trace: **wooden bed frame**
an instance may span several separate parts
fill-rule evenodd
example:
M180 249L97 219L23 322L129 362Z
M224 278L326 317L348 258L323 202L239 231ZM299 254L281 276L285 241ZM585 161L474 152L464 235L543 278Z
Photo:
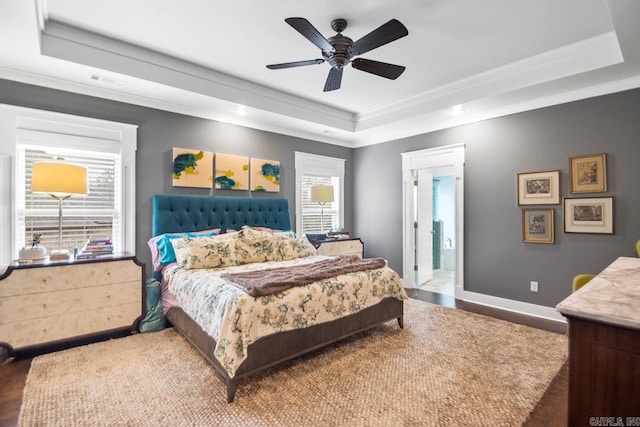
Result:
M277 333L261 338L249 345L247 349L247 357L238 368L234 377L230 377L218 360L213 356L216 343L203 329L180 308L175 307L168 310L166 317L180 333L184 335L212 366L218 371L225 381L227 392L227 402L233 401L239 380L274 365L301 355L393 319L397 319L399 326L403 328L403 301L393 298L386 298L379 303L354 314L339 319L305 328ZM238 229L243 225L266 227L278 229L290 229L290 218L287 199L277 199L201 196L167 195L154 195L153 200L153 236L170 232L195 231L218 228L229 228Z

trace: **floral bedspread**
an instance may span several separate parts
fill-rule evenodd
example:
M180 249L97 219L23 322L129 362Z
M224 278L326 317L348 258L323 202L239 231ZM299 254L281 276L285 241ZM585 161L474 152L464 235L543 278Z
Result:
M254 298L219 277L223 273L250 271L312 263L329 257L317 255L293 260L249 264L217 269L185 269L174 266L165 270L164 275L168 288L175 296L184 311L217 341L214 355L232 378L247 355L247 347L259 338L278 332L302 328L329 321L357 312L371 306L388 297L403 299L407 298L397 273L388 267L367 271L344 274L334 278L323 280L270 295Z

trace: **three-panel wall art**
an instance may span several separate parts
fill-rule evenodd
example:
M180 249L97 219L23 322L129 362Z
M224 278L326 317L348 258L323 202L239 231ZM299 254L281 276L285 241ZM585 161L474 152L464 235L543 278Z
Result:
M229 190L247 190L263 192L280 192L280 161L227 154L210 152L206 151L180 148L173 148L173 167L172 172L173 186L182 187L211 188Z
M560 183L561 170L540 171L519 173L517 179L518 206L532 206L526 209L522 209L522 231L523 241L529 243L554 243L554 215L555 209L542 207L548 205L559 205L561 188ZM590 233L613 234L613 197L585 197L580 196L562 198L564 233ZM607 191L606 172L606 153L569 157L569 165L570 193L576 195L586 193L603 193Z

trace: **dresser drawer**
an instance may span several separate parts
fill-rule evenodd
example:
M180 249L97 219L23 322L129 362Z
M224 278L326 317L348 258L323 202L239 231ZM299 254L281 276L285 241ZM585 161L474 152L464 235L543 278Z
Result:
M120 260L119 261L69 264L44 267L40 268L35 267L16 269L10 275L0 282L0 298L12 296L73 289L118 283L130 281L134 278L140 279L140 266L130 261Z
M50 316L0 324L0 335L4 341L10 343L14 349L60 341L113 330L130 328L133 320L140 315L140 306L139 301L127 304L89 309L82 311L76 311L54 316Z
M140 279L116 284L91 286L44 292L39 292L28 294L23 294L0 298L0 325L13 322L61 315L106 307L140 301L141 295Z

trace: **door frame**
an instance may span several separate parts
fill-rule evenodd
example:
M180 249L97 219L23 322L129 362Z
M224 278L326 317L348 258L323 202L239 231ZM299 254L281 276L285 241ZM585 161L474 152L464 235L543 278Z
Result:
M415 242L413 238L414 229L413 216L414 207L413 192L413 170L429 168L438 168L451 167L455 180L455 228L456 232L455 243L454 282L456 299L464 292L464 170L465 144L457 144L448 146L401 153L402 159L403 193L403 274L402 281L405 288L415 288L414 273Z

